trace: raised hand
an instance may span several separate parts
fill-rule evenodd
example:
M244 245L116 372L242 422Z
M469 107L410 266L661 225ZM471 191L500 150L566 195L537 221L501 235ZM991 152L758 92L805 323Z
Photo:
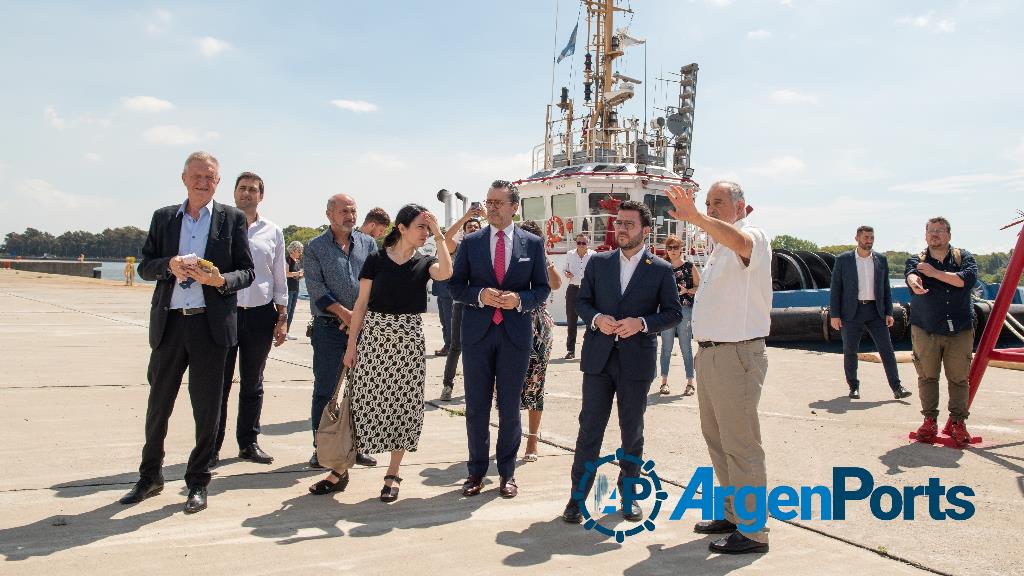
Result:
M677 220L692 221L700 215L695 203L696 190L692 188L685 188L679 185L675 185L666 190L666 194L675 209L668 212L668 214Z

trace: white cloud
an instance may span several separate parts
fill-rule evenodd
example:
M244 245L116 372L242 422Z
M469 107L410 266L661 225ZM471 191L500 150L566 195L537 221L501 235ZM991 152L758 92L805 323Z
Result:
M732 4L734 0L705 0L706 3L711 4L717 7L727 7Z
M73 126L85 125L90 126L96 126L102 128L107 128L111 126L111 121L109 118L97 117L90 115L84 115L74 119Z
M90 162L96 162L101 160L101 155L97 153L93 152L89 152L84 154L83 158Z
M775 178L793 175L804 170L806 166L804 162L798 157L789 155L774 158L762 164L751 169L749 172L770 178Z
M813 94L807 94L787 89L780 89L774 91L770 94L770 98L775 102L788 104L791 103L801 103L818 104L818 97Z
M834 173L839 180L850 182L864 182L881 180L891 176L891 171L875 163L869 158L866 150L861 148L840 150Z
M154 144L177 146L192 144L217 138L220 134L211 131L203 132L196 128L188 128L175 125L158 125L147 129L143 134L144 141Z
M484 174L490 177L512 180L528 176L531 172L531 155L527 153L519 153L508 156L483 156L471 153L461 152L456 154L457 168L475 174Z
M44 111L45 118L50 126L59 131L63 130L66 124L65 120L59 116L54 106L50 104Z
M790 8L794 7L793 1L791 0L780 0L780 5Z
M231 45L225 41L212 37L205 37L196 40L197 44L202 55L206 57L211 58L218 56L223 52L231 48Z
M336 99L330 101L330 104L338 108L358 113L369 113L378 111L378 105L366 101L358 100Z
M167 32L173 18L171 12L161 9L157 9L152 18L147 24L145 28L147 33L153 36L160 36Z
M890 187L889 191L915 194L942 195L969 195L982 190L990 190L994 188L999 188L1006 192L1024 192L1024 169L1003 173L982 173L978 174L949 176L897 185Z
M757 29L759 30L754 30L747 33L747 38L751 40L756 40L767 39L772 37L772 33L770 31L762 29Z
M896 23L926 30L935 33L953 33L956 29L955 21L951 19L936 19L934 11L932 11L916 16L908 16L898 19Z
M89 206L105 205L112 204L110 199L73 194L56 189L53 185L43 179L28 179L19 183L16 188L17 194L26 200L36 204L43 209L79 209Z
M125 109L143 112L159 112L163 111L174 110L175 106L171 102L151 96L137 96L133 97L122 97L122 105Z
M364 153L358 159L359 164L368 165L376 168L380 168L388 170L403 170L407 168L407 163L395 156L373 153Z

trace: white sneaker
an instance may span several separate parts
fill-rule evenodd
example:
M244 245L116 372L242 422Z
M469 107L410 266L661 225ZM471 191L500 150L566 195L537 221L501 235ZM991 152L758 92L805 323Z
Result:
M289 334L288 334L286 338L288 340L297 340L297 337L293 336Z

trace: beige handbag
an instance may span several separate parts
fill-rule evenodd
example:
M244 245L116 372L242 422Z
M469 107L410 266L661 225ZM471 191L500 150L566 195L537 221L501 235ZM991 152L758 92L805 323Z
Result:
M316 451L318 463L341 474L353 466L356 459L356 443L354 423L352 418L351 399L352 394L351 371L343 367L341 371L335 392L323 411L316 435ZM339 396L344 388L345 393L339 403Z

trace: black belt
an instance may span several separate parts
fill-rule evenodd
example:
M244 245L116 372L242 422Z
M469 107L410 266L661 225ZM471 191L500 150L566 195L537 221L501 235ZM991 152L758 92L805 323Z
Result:
M874 304L875 302L875 300L858 300L858 304Z
M760 341L763 341L763 338L755 338L751 339L735 342L728 342L706 341L697 341L698 346L701 348L709 348L717 346L728 345L735 345L748 343Z
M273 305L273 301L263 305L255 306L237 306L238 309L243 310L253 310L267 307Z
M180 312L182 315L187 316L197 315L206 313L206 307L194 307L196 308L191 308L173 309L176 311Z
M342 325L341 321L337 317L332 315L330 316L319 315L315 317L317 320L321 320L327 323L342 326L342 332L347 333L349 329L347 325Z

